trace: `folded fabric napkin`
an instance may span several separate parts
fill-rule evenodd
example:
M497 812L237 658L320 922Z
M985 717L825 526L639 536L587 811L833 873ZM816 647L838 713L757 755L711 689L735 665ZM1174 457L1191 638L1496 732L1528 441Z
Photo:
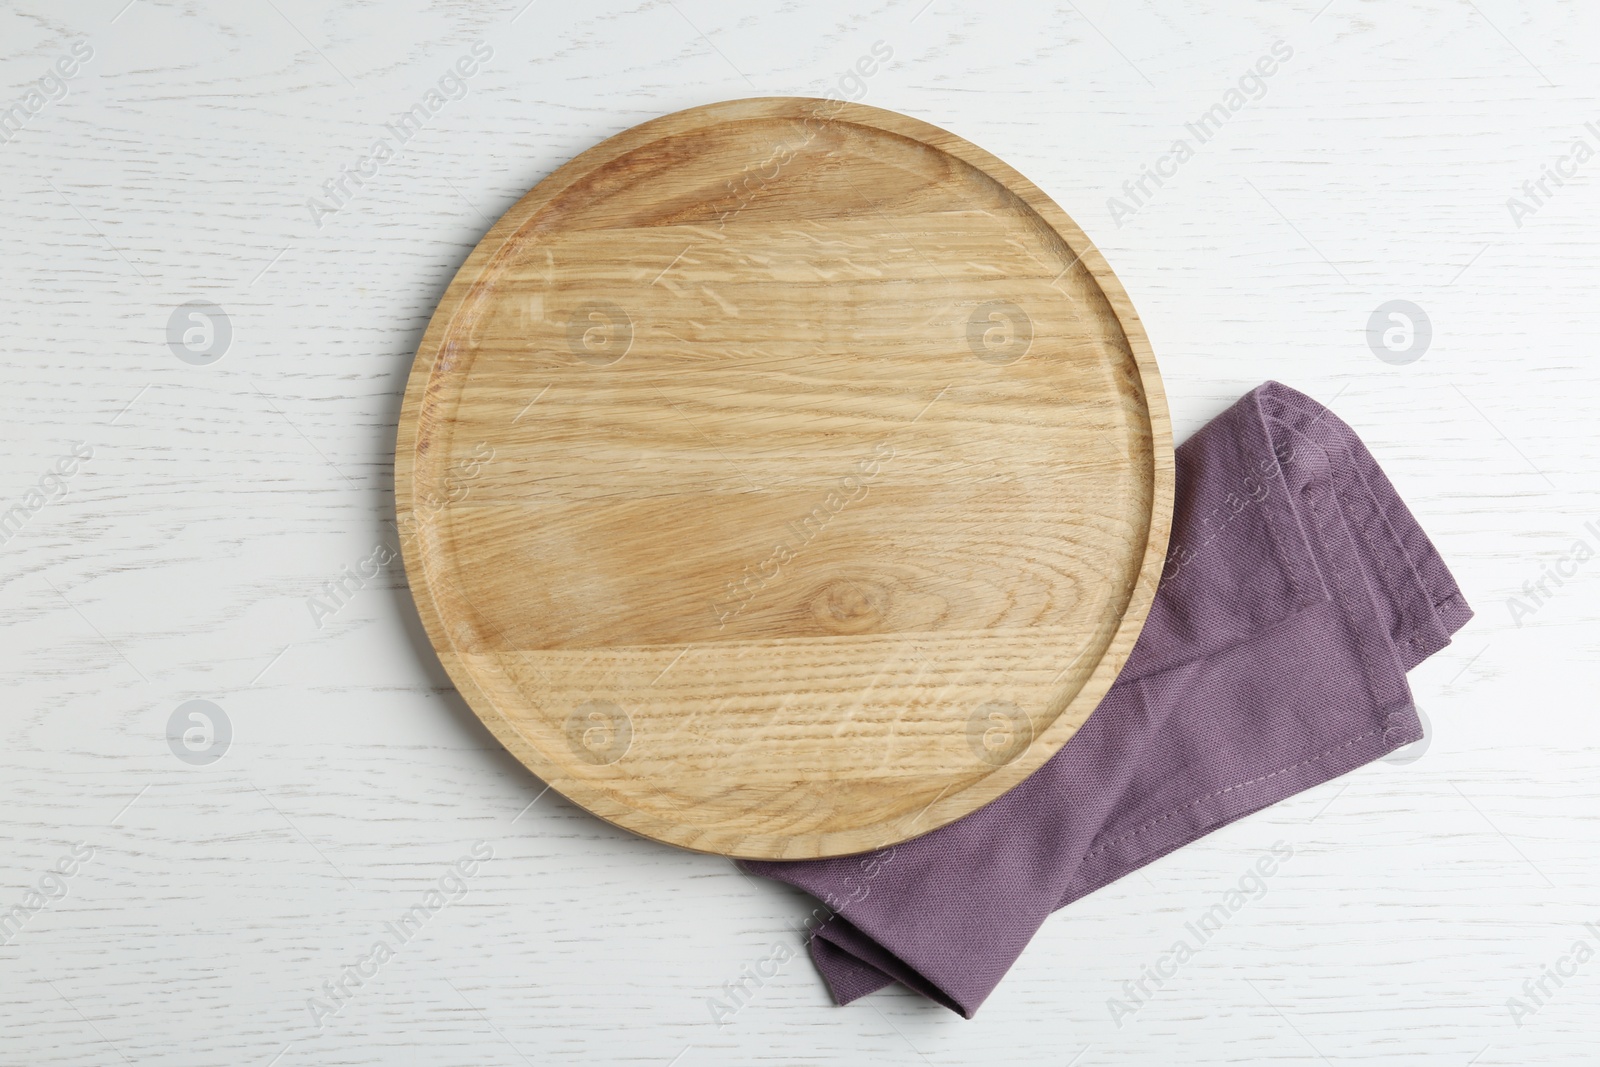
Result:
M1267 381L1178 447L1175 511L1167 563L1144 629L1118 680L1078 733L1046 764L1009 793L968 816L921 837L862 856L791 862L745 862L744 869L801 887L835 911L810 938L811 954L837 1003L844 1004L896 981L970 1018L1007 972L1049 913L1228 823L1421 738L1405 672L1442 647L1472 615L1439 555L1355 433L1320 403L1279 383Z

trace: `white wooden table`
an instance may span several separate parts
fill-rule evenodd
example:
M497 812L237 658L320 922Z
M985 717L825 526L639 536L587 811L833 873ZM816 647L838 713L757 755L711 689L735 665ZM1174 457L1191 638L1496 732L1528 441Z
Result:
M0 1062L22 1064L748 1064L1591 1063L1600 1029L1600 762L1600 634L1596 328L1600 328L1600 66L1593 4L1499 0L1312 0L1280 4L1007 0L746 5L719 0L595 4L21 1L0 10L0 109L0 280L0 648ZM1180 439L1260 380L1275 377L1329 402L1363 434L1452 566L1479 617L1412 680L1435 733L1420 757L1378 763L1214 834L1054 916L973 1022L896 989L838 1009L799 953L728 1018L712 1009L741 971L792 945L809 901L710 858L632 838L566 803L501 752L447 684L415 620L397 563L322 613L309 600L392 540L390 462L400 392L424 324L450 276L492 220L559 162L642 119L719 98L832 90L941 124L1007 159L1059 201L1097 241L1134 297L1160 357ZM1295 850L1266 890L1133 1016L1114 1021L1107 1004L1276 841ZM1410 300L1432 324L1427 350L1380 359L1367 333L1375 309ZM168 721L208 700L187 745L168 745ZM392 926L442 884L441 907L402 928ZM870 77L846 75L875 45L893 53ZM1240 82L1281 41L1271 76ZM1535 605L1524 587L1560 567Z

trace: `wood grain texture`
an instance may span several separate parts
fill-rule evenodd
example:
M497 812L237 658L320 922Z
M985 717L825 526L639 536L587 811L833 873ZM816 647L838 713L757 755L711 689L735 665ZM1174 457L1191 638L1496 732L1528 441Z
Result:
M1173 485L1170 429L1155 361L1127 296L1086 236L1034 185L985 151L927 122L827 98L764 98L709 105L650 120L582 154L531 191L490 230L450 285L423 340L408 387L396 447L396 506L412 589L436 652L470 705L517 758L568 798L634 832L688 848L748 858L800 858L863 852L927 832L987 803L1033 772L1082 725L1126 660L1149 608L1166 546Z
M78 440L96 453L0 552L0 914L19 902L78 840L97 849L57 899L0 948L0 1060L32 1067L629 1064L647 1067L1018 1064L1026 1067L1588 1065L1600 1036L1600 973L1592 960L1519 1026L1505 1007L1597 921L1600 807L1600 571L1592 559L1520 626L1506 604L1600 519L1597 159L1517 227L1505 204L1600 116L1600 7L1566 0L1317 0L1296 4L1002 0L751 5L713 0L585 4L314 0L235 5L17 0L0 8L0 102L17 99L81 36L96 56L0 153L0 489L9 508ZM1157 351L1179 441L1268 376L1307 391L1357 428L1454 571L1478 615L1453 645L1410 675L1434 737L1420 760L1375 764L1228 826L1052 916L972 1022L897 989L836 1009L799 953L720 1026L707 1004L797 933L816 901L739 873L729 861L640 838L571 805L504 752L433 660L397 560L318 625L306 601L395 537L391 466L402 391L432 310L486 229L541 179L606 135L708 100L834 90L879 39L895 54L845 94L937 123L1008 161L1073 214L1131 292ZM481 39L495 55L407 149L319 229L305 203ZM306 1006L480 838L496 848L469 888L319 1029ZM1106 1005L1281 838L1296 858L1133 1018L1113 1021ZM1105 206L1281 37L1296 54L1135 216L1118 225ZM1364 336L1372 309L1393 297L1416 300L1433 319L1433 347L1409 367L1379 362ZM180 763L165 740L168 716L190 698L212 699L233 721L233 746L211 767ZM232 317L233 348L209 368L179 362L164 335L175 305L210 298Z

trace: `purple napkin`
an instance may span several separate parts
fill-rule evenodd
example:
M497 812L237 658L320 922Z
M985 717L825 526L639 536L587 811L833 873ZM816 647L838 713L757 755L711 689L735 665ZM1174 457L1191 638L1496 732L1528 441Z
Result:
M1271 381L1247 394L1177 449L1176 502L1167 564L1146 625L1118 680L1081 730L1046 764L1008 794L954 823L908 842L863 855L812 861L745 862L744 869L803 888L835 911L810 940L811 955L840 1005L897 981L969 1018L996 987L1048 914L1227 823L1353 769L1422 737L1405 672L1444 646L1472 614L1435 549L1355 433L1316 400Z

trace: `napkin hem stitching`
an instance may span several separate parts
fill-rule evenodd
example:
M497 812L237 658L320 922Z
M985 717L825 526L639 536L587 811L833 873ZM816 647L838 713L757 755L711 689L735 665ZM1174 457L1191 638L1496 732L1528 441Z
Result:
M1373 729L1330 747L1312 756L1264 775L1225 787L1176 806L1144 824L1110 841L1092 848L1083 855L1085 860L1101 854L1109 849L1143 833L1189 809L1194 808L1212 799L1277 777L1301 768L1385 732L1385 730Z

